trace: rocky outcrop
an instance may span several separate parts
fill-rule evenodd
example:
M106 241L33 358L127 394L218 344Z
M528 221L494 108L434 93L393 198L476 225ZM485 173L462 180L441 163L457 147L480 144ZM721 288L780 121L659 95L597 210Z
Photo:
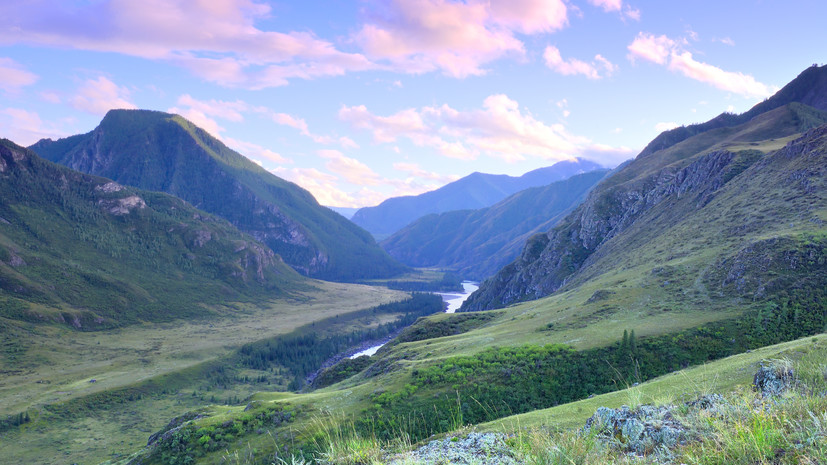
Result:
M744 168L732 166L735 155L728 151L715 151L699 157L685 167L667 166L654 174L630 183L594 190L584 203L550 232L534 236L528 240L521 256L480 287L479 291L470 297L463 306L462 311L484 310L507 305L515 302L540 298L557 290L586 263L589 257L603 244L627 229L646 213L668 198L688 198L699 208L709 203L716 193L733 175L733 171Z

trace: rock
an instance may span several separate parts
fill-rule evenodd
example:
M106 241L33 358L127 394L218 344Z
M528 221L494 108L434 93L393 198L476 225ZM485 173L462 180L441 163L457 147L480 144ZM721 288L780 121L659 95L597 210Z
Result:
M792 388L795 382L794 370L789 362L779 361L762 363L757 373L755 374L753 382L754 389L763 397L779 397Z
M473 432L464 437L455 436L433 441L411 452L391 457L387 461L388 465L399 465L413 463L419 464L486 465L515 465L519 463L514 457L512 451L506 443L507 438L504 434L488 433L477 433Z

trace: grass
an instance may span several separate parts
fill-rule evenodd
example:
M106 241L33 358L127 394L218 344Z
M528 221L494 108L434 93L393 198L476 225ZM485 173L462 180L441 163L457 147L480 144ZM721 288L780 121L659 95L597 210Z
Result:
M4 335L23 343L27 350L16 355L13 364L0 354L0 417L26 410L37 412L45 405L76 402L85 396L113 393L128 386L165 376L182 377L178 384L186 384L186 374L213 360L226 356L243 344L284 334L311 322L352 312L402 298L407 294L376 287L322 282L315 282L316 290L304 293L299 299L274 301L264 306L239 305L216 310L225 316L220 319L141 325L100 332L77 332L58 326L38 326L4 320ZM21 463L75 461L81 463L95 462L133 452L146 444L147 437L180 413L213 403L225 402L227 398L244 399L256 390L269 389L266 385L242 385L193 393L199 386L176 389L172 383L166 393L159 389L140 399L99 409L82 416L63 419L52 417L37 419L15 433L0 433L0 455Z

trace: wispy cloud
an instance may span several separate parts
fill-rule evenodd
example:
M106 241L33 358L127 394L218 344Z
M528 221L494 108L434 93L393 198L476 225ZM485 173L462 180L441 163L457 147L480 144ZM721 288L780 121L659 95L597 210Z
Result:
M471 159L484 155L510 162L520 161L530 157L551 161L559 161L581 155L585 152L610 155L604 146L599 147L586 138L570 134L562 124L548 124L538 120L529 113L521 109L518 103L505 95L497 94L485 99L480 110L460 111L446 105L403 110L389 116L378 116L373 114L364 106L342 107L338 116L356 128L372 131L376 143L394 143L400 138L406 138L416 145L434 148L445 157ZM619 148L625 154L629 149Z
M38 79L37 75L28 71L21 65L12 59L0 57L0 90L9 93L15 93L19 92L21 88L34 84Z
M77 90L75 96L71 99L71 103L74 108L96 115L101 116L111 109L133 109L138 108L129 100L130 92L126 87L119 86L104 76L100 76L96 79L91 79L86 81Z
M67 135L66 131L64 131L50 124L43 122L38 113L20 108L5 108L0 111L0 132L5 137L20 145L27 146L32 144L43 138L51 138L55 139Z
M678 72L689 78L712 85L716 88L748 97L767 97L773 94L777 89L757 81L754 77L738 72L727 71L715 66L695 60L691 52L685 50L686 40L674 40L664 35L658 36L641 32L628 47L630 60L634 62L638 58L665 66L672 71Z
M369 11L370 20L352 37L368 57L395 70L408 73L422 73L438 70L449 76L460 78L485 73L484 65L507 55L523 56L525 52L523 43L515 34L532 34L553 32L568 25L567 6L562 0L473 0L466 2L443 0L393 0L387 3L374 3Z
M337 150L327 149L316 151L319 156L327 160L325 167L331 172L343 178L348 182L358 185L364 186L368 185L375 186L383 183L382 178L370 168L366 165L358 160L346 156Z
M632 19L636 21L640 21L640 11L624 3L623 0L588 0L593 5L601 8L607 12L618 12L625 18Z
M376 66L361 54L341 52L332 43L318 38L310 32L278 32L256 28L255 21L269 17L271 6L256 0L220 0L204 1L176 0L104 0L97 2L55 2L47 0L34 0L26 2L10 2L0 7L0 44L22 43L118 53L156 60L166 60L184 66L200 77L223 85L258 89L284 85L292 78L306 79L340 75L350 71L372 69Z
M618 67L599 54L595 56L594 60L590 63L575 59L564 60L562 57L558 48L554 46L547 46L544 52L545 65L559 74L568 75L582 75L590 79L598 79L612 74Z

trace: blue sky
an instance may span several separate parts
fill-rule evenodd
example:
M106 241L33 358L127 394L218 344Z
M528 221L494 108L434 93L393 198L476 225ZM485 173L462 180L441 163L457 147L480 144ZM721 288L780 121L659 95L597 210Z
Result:
M610 166L632 157L663 129L707 120L724 111L742 112L767 97L811 64L825 62L827 3L818 0L790 1L479 0L295 1L227 0L87 0L79 1L5 0L0 7L0 135L21 144L91 131L110 108L142 108L180 113L275 174L308 188L325 205L354 207L375 205L387 197L421 193L476 171L516 175L579 155Z

